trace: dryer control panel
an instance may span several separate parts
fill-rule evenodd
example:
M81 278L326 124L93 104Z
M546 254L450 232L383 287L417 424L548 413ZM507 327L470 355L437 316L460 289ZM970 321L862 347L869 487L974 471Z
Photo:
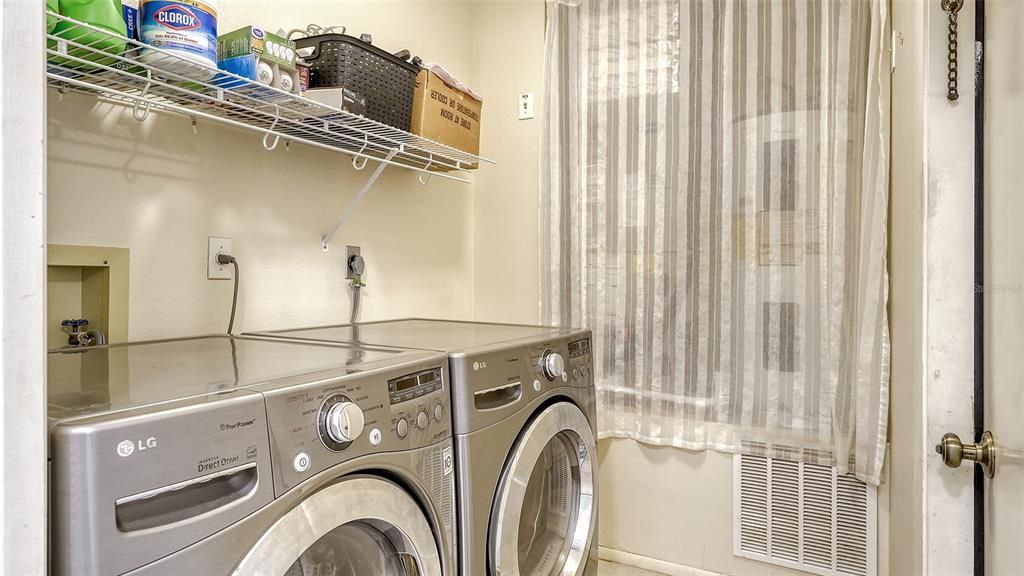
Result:
M559 389L592 389L594 384L592 342L590 330L565 330L557 334L469 350L451 355L450 365L453 381L454 428L456 434L465 434L484 428L502 420L540 396L547 395Z
M418 360L378 369L335 376L264 391L271 439L275 492L278 496L310 477L337 464L377 452L389 452L424 447L449 439L452 431L447 363L445 355L429 354L430 361Z
M588 336L574 340L568 341L569 359L569 365L567 368L567 377L577 384L592 385L592 378L591 380L593 366L591 344L591 338L588 334Z

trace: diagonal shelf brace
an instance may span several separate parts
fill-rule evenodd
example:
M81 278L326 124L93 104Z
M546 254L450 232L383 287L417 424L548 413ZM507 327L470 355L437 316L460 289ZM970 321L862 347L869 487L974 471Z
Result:
M389 151L383 161L381 161L352 201L347 207L338 221L332 229L322 239L321 248L324 253L329 252L329 245L334 236L349 217L354 209L368 192L388 164L399 152L399 148L394 148Z

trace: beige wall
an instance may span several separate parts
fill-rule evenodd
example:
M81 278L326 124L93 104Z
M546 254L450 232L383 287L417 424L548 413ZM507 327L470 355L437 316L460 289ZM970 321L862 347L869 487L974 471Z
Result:
M890 225L890 302L891 366L889 479L891 492L891 574L924 574L922 509L924 505L922 486L925 451L923 439L923 288L924 148L922 100L924 96L924 62L925 8L917 2L898 1L893 3L892 20L895 33L896 67L893 77Z
M54 321L47 323L47 348L54 348L68 345L68 334L62 330L60 323L63 319L82 318L82 269L78 267L58 267L50 266L47 270L47 317Z
M476 77L481 92L487 95L482 126L482 148L485 154L501 155L498 164L474 175L474 250L475 316L482 320L534 323L539 321L538 209L540 114L539 104L542 100L545 9L542 1L508 1L486 0L477 4L476 29ZM534 92L537 117L531 120L518 120L517 97L522 92Z
M130 334L133 340L226 330L232 283L206 280L207 235L231 237L242 270L237 329L246 330L348 321L351 292L344 278L344 244L359 244L368 262L362 319L416 315L470 319L473 314L473 186L436 178L422 187L411 172L389 168L336 237L330 254L321 254L318 239L332 225L370 172L353 170L347 156L299 146L267 152L256 135L201 122L195 136L187 119L172 115L154 115L141 125L120 107L97 103L95 98L69 94L61 99L49 92L48 241L54 243L125 247L131 249ZM220 24L225 31L252 22L268 28L305 26L309 22L346 24L353 33L372 31L375 44L391 49L408 48L428 60L437 60L472 84L474 64L471 2L303 2L301 11L294 2L223 1Z
M732 576L797 576L805 573L733 556L732 513L732 456L713 451L691 451L674 448L644 445L630 440L604 440L599 443L600 485L599 504L600 546L669 563Z

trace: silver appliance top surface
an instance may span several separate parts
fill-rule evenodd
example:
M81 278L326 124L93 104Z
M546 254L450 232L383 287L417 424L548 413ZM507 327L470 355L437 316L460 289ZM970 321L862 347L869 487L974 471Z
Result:
M163 402L221 392L284 378L330 370L353 372L410 359L420 353L403 350L331 345L219 335L53 351L48 354L48 410L50 419L62 419L130 409Z
M276 338L326 342L398 347L449 352L456 352L477 347L565 333L566 329L555 327L484 323L423 319L402 319L351 325L339 325L263 332L251 334Z

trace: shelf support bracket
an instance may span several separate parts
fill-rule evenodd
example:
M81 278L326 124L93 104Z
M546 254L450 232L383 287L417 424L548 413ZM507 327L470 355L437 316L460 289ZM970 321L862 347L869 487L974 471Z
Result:
M147 70L147 82L140 94L138 99L135 100L132 111L134 119L139 122L143 122L148 118L151 108L151 103L147 99L145 102L145 107L140 109L140 104L146 99L148 92L152 85L152 70Z
M399 153L399 149L391 149L386 156L384 160L380 162L374 171L366 181L353 200L347 207L338 221L330 231L322 237L321 248L324 253L329 252L329 245L334 236L349 217L354 209L367 194L384 169L393 158Z
M420 174L417 179L421 185L425 185L429 182L432 175L429 171L431 166L433 163L433 153L430 153L428 162L424 169L426 173L424 178L424 174Z
M280 110L278 106L275 106L275 118L268 132L264 133L262 144L265 149L269 151L276 149L280 139L280 134L275 134L272 144L268 142L268 138L275 129L280 119Z
M364 141L363 145L357 153L360 156L353 156L352 161L353 168L358 171L364 170L368 159L366 156L362 156L368 144L368 136L364 136ZM357 161L361 158L362 162L361 164Z

